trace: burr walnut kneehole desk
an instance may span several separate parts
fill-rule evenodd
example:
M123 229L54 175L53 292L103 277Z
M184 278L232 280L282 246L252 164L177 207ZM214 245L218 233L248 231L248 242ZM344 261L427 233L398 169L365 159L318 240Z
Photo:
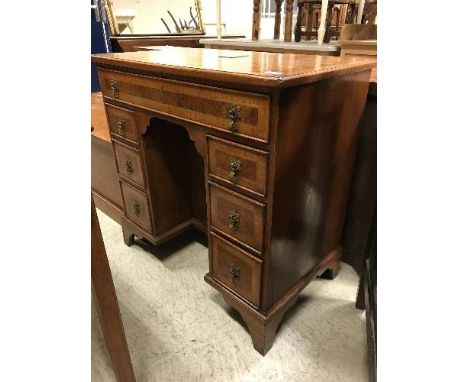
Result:
M122 224L124 241L131 246L135 234L157 244L192 226L207 232L209 239L209 269L204 279L222 294L227 303L240 312L248 327L256 350L265 355L271 347L279 324L286 310L295 303L301 290L316 276L323 274L333 277L338 270L341 253L340 241L358 137L358 125L364 108L372 62L365 59L289 54L167 47L157 51L119 53L94 55L93 60L97 63L124 205Z

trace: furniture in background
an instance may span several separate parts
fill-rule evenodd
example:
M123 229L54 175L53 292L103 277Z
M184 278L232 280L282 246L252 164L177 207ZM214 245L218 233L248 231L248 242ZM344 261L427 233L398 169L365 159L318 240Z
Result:
M123 202L118 181L119 177L117 172L108 124L105 112L104 103L100 92L91 93L91 116L92 120L91 151L91 177L92 193L96 206L117 222L120 224L123 211Z
M350 23L358 22L361 18L365 0L297 0L298 5L297 20L295 31L295 38L296 42L300 41L302 36L306 36L306 40L310 40L312 36L317 37L317 42L319 46L324 42L329 42L332 35L338 38L340 26L347 22ZM281 22L281 8L284 2L285 14L284 41L289 43L292 39L292 26L293 20L294 0L275 0L276 7L273 39L278 40L280 36ZM260 23L260 0L253 0L252 42L259 39ZM307 3L307 11L305 11L307 18L305 25L306 30L302 33L303 6Z
M275 12L275 19L273 35L273 39L278 40L280 36L281 22L282 17L281 15L283 3L284 1L285 13L285 18L284 41L289 43L292 39L292 28L293 12L294 0L275 0L276 9ZM259 39L260 23L260 0L253 0L252 36L252 40L255 41Z
M343 56L349 55L354 56L377 56L377 25L373 24L345 24L342 30L340 41L341 49L340 55Z
M192 226L208 233L210 266L204 280L222 293L225 300L241 314L249 329L255 348L264 355L271 347L279 324L284 314L296 301L302 289L319 274L333 278L338 270L341 253L340 243L358 138L358 126L364 107L372 63L364 60L319 56L164 47L160 51L94 55L93 60L98 64L100 79L119 176L124 205L122 228L125 242L130 246L136 234L156 245Z
M124 0L94 0L99 3L103 3L105 7L108 22L112 35L130 36L135 34L140 35L156 35L165 34L176 35L193 34L197 33L201 35L205 33L202 15L202 8L200 0L173 0L169 2L152 1L142 2L137 1L132 3Z
M200 36L199 34L189 35L186 34L182 35L162 35L158 36L154 35L148 36L112 36L110 39L112 46L112 52L123 52L143 50L146 46L149 51L153 49L150 47L163 46L167 46L194 47L192 48L202 47L202 43L204 39L214 39L215 36L206 35ZM222 39L242 38L245 36L239 35L227 35L222 37Z
M356 0L329 0L326 11L325 24L325 31L323 43L329 43L332 38L339 39L341 27L346 23L351 23L355 20L357 13L357 6L358 4ZM309 39L313 37L318 39L318 34L321 21L321 10L322 0L298 0L298 10L295 31L295 41L300 42L303 36ZM305 14L307 22L303 23L303 18ZM304 31L302 26L305 26Z
M291 42L285 42L281 40L267 40L263 39L258 41L245 39L235 38L237 39L227 39L223 40L213 39L201 39L200 44L206 48L221 49L255 51L281 53L286 53L309 54L325 56L340 56L340 45L336 42L328 44L318 45L312 42L305 42L301 43Z
M121 317L119 306L114 286L111 272L93 200L91 200L91 274L93 291L104 337L111 361L116 380L119 382L135 382L135 378Z
M363 9L361 21L364 24L374 24L376 23L377 15L377 0L365 0L365 3Z

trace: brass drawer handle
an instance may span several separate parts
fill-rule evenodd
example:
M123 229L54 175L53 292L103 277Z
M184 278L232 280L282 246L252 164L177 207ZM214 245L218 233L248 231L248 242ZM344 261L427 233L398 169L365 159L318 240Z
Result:
M128 175L132 175L134 172L132 161L129 159L128 158L124 165L126 171Z
M238 130L237 126L235 123L239 118L240 120L240 106L238 105L229 105L228 110L229 126L229 130L233 132L237 132Z
M240 215L237 211L233 210L235 211L230 212L228 222L229 220L229 227L234 230L237 230L240 222Z
M119 96L119 82L116 80L111 80L110 82L110 86L112 93L113 98L118 98Z
M240 277L240 268L235 266L236 265L230 265L229 274L231 281L235 281L239 279Z
M136 216L139 216L141 211L140 208L140 204L136 201L135 200L133 204L132 208L133 206L133 211Z
M118 134L123 137L125 137L125 121L124 119L120 119L118 122Z
M237 183L238 181L238 176L240 172L241 168L241 161L237 158L235 158L230 161L229 169L230 168L229 178L233 183Z

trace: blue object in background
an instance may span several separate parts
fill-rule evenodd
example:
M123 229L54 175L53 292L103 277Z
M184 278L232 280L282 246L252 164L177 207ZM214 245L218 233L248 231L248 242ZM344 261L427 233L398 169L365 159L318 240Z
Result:
M91 54L100 53L106 53L111 52L110 35L106 17L101 0L91 0ZM91 92L95 92L100 91L100 88L96 64L91 61Z

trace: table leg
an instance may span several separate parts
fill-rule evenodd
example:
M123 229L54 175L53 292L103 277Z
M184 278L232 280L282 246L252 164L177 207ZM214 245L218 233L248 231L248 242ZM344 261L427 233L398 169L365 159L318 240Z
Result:
M295 32L295 40L296 42L300 42L301 40L301 31L302 17L302 13L303 3L299 3L298 6L298 10L296 23Z
M252 40L258 40L259 38L260 24L260 0L254 0L253 5L253 14L252 35Z
M292 39L292 26L293 6L293 1L295 0L286 0L285 21L284 41L289 43Z

